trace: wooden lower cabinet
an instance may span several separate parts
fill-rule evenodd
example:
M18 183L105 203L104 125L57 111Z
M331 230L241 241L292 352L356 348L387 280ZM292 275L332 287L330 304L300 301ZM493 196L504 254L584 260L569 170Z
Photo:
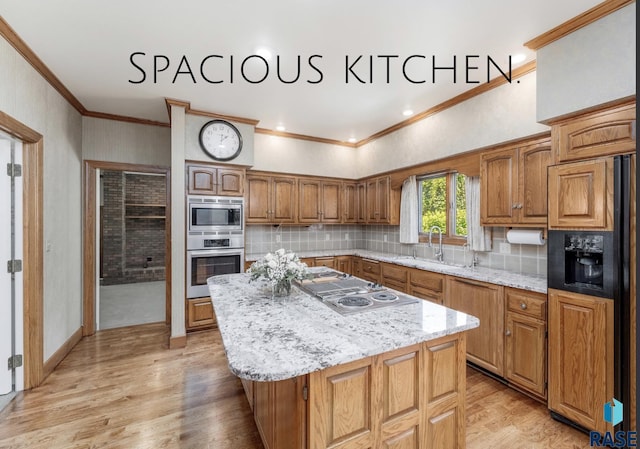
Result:
M588 429L603 432L612 430L612 426L603 420L603 405L613 397L614 374L613 369L614 346L613 339L613 301L581 294L549 289L549 408Z
M417 269L411 269L409 272L409 278L408 293L419 298L431 301L442 305L444 301L445 289L445 275Z
M273 382L252 382L254 418L263 442L265 449L298 449L306 447L306 433L307 411L305 399L305 392L307 384L307 376L301 376L296 378Z
M336 263L336 258L332 257L316 257L314 260L314 266L322 266L330 268L335 269L337 268Z
M465 448L465 424L464 407L466 379L465 374L465 336L458 334L356 361L310 374L309 385L310 412L309 419L309 449L386 448Z
M463 449L465 445L465 391L466 387L465 354L466 338L464 332L329 368L292 379L274 382L242 382L253 409L255 420L266 449L338 449L359 448L432 449Z
M505 288L505 300L506 304L505 323L505 377L511 385L530 393L542 399L546 399L547 365L546 312L547 298L545 294L531 292L510 288Z
M386 263L381 263L381 284L387 287L406 293L408 292L408 268L394 264Z
M380 268L380 262L366 258L362 258L360 262L360 272L359 277L370 282L377 283L381 283Z
M186 326L187 330L197 330L216 326L216 321L211 298L207 297L199 298L187 299L187 321Z
M339 256L335 258L336 260L336 269L341 272L353 275L352 261L352 257L350 256Z
M504 302L503 291L504 287L488 283L449 276L447 278L445 306L477 317L480 321L480 326L468 332L467 351L467 359L481 367L502 377L504 376Z

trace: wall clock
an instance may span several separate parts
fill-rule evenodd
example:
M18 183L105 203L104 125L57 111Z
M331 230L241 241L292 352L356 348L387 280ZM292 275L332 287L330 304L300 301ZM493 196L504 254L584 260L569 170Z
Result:
M203 151L212 158L219 161L227 161L236 158L241 152L243 143L241 134L237 128L232 124L224 120L217 119L210 121L203 125L199 134L199 142Z

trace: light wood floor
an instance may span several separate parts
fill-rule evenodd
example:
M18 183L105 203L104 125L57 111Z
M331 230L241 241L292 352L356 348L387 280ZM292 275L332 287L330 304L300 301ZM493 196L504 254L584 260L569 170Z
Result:
M18 395L0 415L0 449L91 449L106 448L139 449L263 449L240 383L228 370L220 336L216 330L190 335L186 349L167 350L167 330L164 324L148 324L139 326L101 331L94 336L83 339L39 388ZM467 402L467 449L589 448L587 436L551 419L545 407L530 399L469 368Z

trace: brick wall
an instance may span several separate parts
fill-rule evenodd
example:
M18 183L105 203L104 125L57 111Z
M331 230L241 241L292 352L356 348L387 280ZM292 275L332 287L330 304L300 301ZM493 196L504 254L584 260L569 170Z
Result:
M126 173L118 171L103 171L102 176L103 196L102 219L102 284L106 285L149 281L164 280L165 248L165 219L159 218L165 215L166 181L164 176L160 176Z

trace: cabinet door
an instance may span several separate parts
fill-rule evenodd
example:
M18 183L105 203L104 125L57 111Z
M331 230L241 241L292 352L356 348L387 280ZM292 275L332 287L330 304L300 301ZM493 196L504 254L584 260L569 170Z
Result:
M295 177L273 177L272 198L272 214L271 218L272 222L277 224L284 223L295 223L297 218L297 181Z
M298 221L301 223L317 223L321 221L321 188L322 184L320 180L308 179L300 179L298 182Z
M613 301L580 294L549 289L549 408L572 420L588 429L603 432L612 430L610 425L603 421L603 405L613 397L613 359L614 355L613 336Z
M336 258L336 269L341 272L354 275L353 274L352 263L352 257L350 256L340 256Z
M408 282L408 269L394 264L382 263L381 266L381 283L386 286L405 293L409 290L407 288Z
M341 202L342 186L340 182L332 182L328 181L321 184L321 221L324 223L340 223L342 219Z
M590 161L553 166L549 168L549 229L612 229L613 222L612 217L612 177L612 159L599 159Z
M620 106L607 110L590 113L580 117L571 119L552 127L552 134L557 146L558 161L567 161L584 159L608 155L635 152L636 146L635 130L636 112L635 101L633 104Z
M391 219L390 198L391 195L390 180L387 176L376 179L377 191L377 218L379 222L384 223L390 223Z
M549 138L544 140L545 141L519 148L518 156L519 164L518 170L519 176L518 197L519 222L527 224L547 224L547 170L552 161L552 151Z
M187 299L187 329L191 330L199 328L212 326L216 324L211 298L203 297L204 298Z
M188 183L188 194L201 195L215 195L217 191L216 189L217 181L217 169L213 167L194 165L189 165L187 169Z
M322 266L334 269L336 268L336 259L333 257L316 257L314 261L314 266Z
M481 224L507 224L516 222L518 214L518 199L517 194L518 166L516 149L508 149L482 154L481 159Z
M343 212L342 223L358 223L358 185L355 183L343 183L342 196L342 208Z
M243 196L244 190L244 172L238 169L218 168L217 171L217 194L224 196Z
M271 216L271 178L267 176L253 175L248 175L246 184L247 190L245 209L246 223L269 223Z
M359 183L357 186L357 223L366 223L368 218L367 213L367 197L366 193L367 185L366 183Z
M503 287L496 285L453 277L447 277L447 293L445 300L445 306L470 314L480 319L480 327L468 331L467 348L467 359L472 362L503 377L504 371L504 312Z
M506 318L505 345L505 376L507 380L535 394L544 398L546 391L545 385L546 379L546 340L545 335L546 329L545 322L517 313L507 312Z
M375 223L379 222L379 212L378 189L377 179L373 179L366 182L366 221L369 223Z

